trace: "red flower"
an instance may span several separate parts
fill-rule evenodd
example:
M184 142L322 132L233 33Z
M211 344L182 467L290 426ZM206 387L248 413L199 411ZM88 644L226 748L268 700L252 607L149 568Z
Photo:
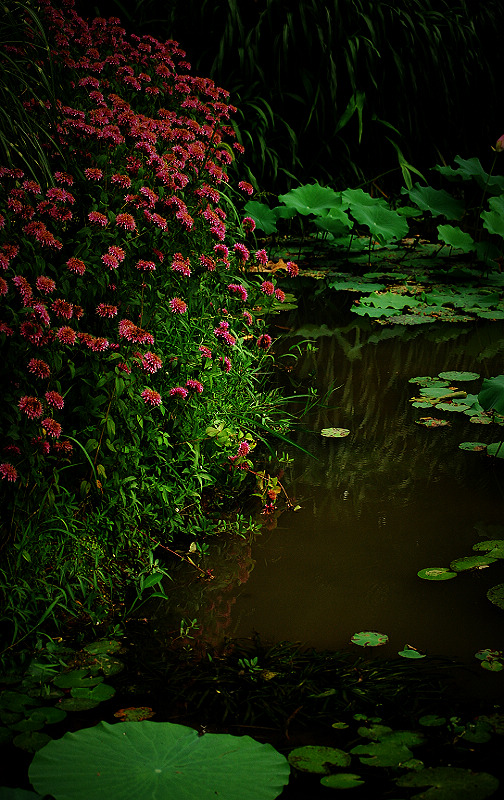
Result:
M69 271L79 275L83 275L86 271L86 267L83 261L72 256L66 263Z
M54 391L46 391L45 396L46 400L49 405L59 410L63 409L64 405L64 401L62 396L58 392Z
M75 331L71 328L67 326L62 326L56 333L56 338L63 344L70 345L74 345L76 340L76 335Z
M62 429L61 425L52 418L46 418L41 421L41 424L46 431L48 436L52 438L57 438L61 435Z
M199 394L203 393L203 386L199 381L191 379L189 379L186 383L186 387L189 391L193 391Z
M187 304L182 300L178 297L173 297L169 302L169 306L172 313L182 314L187 312Z
M38 398L31 396L23 396L19 401L18 406L22 412L23 412L27 415L29 419L35 419L41 416L43 412L42 404Z
M5 462L0 464L0 474L1 478L11 482L15 482L17 480L18 476L17 470L15 468L12 464Z
M122 213L117 215L115 221L117 226L121 227L128 231L132 231L136 229L136 224L134 219L132 215L128 213Z
M153 390L146 388L141 394L145 404L148 404L154 406L159 406L161 403L161 395L157 392Z
M39 276L36 280L36 287L41 293L48 294L52 293L56 288L56 284L54 280L45 276Z
M268 296L270 296L274 294L275 287L274 286L272 282L268 281L263 281L263 283L259 287L262 292Z
M32 358L28 363L27 367L28 371L40 378L47 379L50 375L50 367L46 362L39 359Z
M170 389L169 394L172 397L180 397L183 399L187 398L188 394L188 390L182 387L175 387Z
M93 211L88 214L88 219L92 224L96 224L104 227L108 224L108 220L106 216L98 211Z
M252 195L254 190L252 185L249 183L244 181L240 181L238 184L238 188L239 188L247 194Z
M108 318L112 318L116 316L118 312L117 306L109 304L101 303L96 307L96 314L101 317Z

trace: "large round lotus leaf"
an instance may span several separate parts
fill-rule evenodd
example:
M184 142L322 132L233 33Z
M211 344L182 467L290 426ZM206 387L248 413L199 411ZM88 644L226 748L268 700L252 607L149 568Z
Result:
M425 568L417 572L418 577L422 578L422 579L435 581L448 580L456 577L457 573L452 571L446 567L432 567L428 568Z
M363 784L364 782L359 775L351 773L340 773L326 776L321 779L321 784L326 787L338 789L346 789L355 787Z
M468 556L463 558L455 559L450 563L450 567L453 571L458 572L464 571L470 569L485 567L498 560L489 556Z
M504 443L502 442L490 443L492 444L487 445L487 453L492 456L500 458L504 458Z
M388 641L388 636L384 634L374 631L364 631L356 633L352 636L351 641L353 643L360 646L378 646L386 644Z
M451 371L447 372L443 372L438 374L441 379L445 379L449 381L470 381L478 379L481 376L477 373L473 372L466 372Z
M332 427L333 428L326 428L321 430L321 435L325 437L334 438L343 438L349 435L350 431L348 429Z
M504 375L500 375L496 377L483 380L481 389L478 395L478 401L485 411L492 409L496 411L500 414L504 414Z
M413 795L411 800L450 800L484 800L495 792L499 785L499 780L489 773L475 773L470 770L456 767L434 767L406 774L395 781L399 787L420 787L431 786L431 788L418 794Z
M477 452L486 450L487 445L485 443L477 442L463 442L458 445L460 449L464 450L469 451Z
M487 592L486 596L491 602L499 607L504 609L504 583L493 586Z
M97 726L66 734L59 740L50 742L44 749L36 754L29 769L29 779L37 792L54 796L55 800L127 800L187 800L191 798L210 800L220 797L230 800L272 800L278 796L288 781L290 769L287 760L269 744L261 744L247 736L240 737L227 734L207 734L200 736L191 728L166 722L160 723L145 721L110 724L101 721Z
M422 425L428 427L439 427L446 426L450 424L447 420L434 418L430 417L424 417L416 420L416 424Z
M329 774L333 766L344 767L349 765L351 761L351 756L344 751L337 748L321 746L315 746L309 745L294 749L289 753L288 758L289 763L296 769L300 771L318 774Z
M318 215L322 214L325 209L333 208L341 206L341 195L328 187L322 187L318 183L314 183L295 188L288 193L278 197L279 201L290 207L294 207L300 214L305 215L311 214Z

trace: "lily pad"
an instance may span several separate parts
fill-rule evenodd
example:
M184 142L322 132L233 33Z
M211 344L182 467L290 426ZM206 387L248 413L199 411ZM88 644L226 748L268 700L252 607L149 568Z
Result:
M500 661L496 660L486 660L481 663L481 667L488 671L502 671L504 668L504 663Z
M415 377L408 380L409 383L414 383L418 384L423 387L436 386L436 387L449 386L449 381L440 379L435 377L427 376L423 376L419 377Z
M474 654L476 659L483 660L487 660L498 659L503 656L503 652L499 650L483 649Z
M344 751L337 748L321 746L315 746L309 745L294 749L289 753L288 758L289 763L296 769L300 771L318 774L329 774L333 766L345 767L349 765L351 761L351 756Z
M439 373L439 378L450 381L459 381L461 382L466 381L470 381L478 379L481 376L476 372L453 371Z
M51 737L47 734L36 731L30 731L21 733L13 739L13 744L17 747L27 752L34 753L42 749L51 741Z
M458 445L460 449L468 451L485 451L487 447L486 443L476 442L463 442Z
M504 442L496 442L487 445L487 453L491 456L500 458L504 458Z
M128 707L130 708L121 709L114 713L114 717L115 717L121 720L130 722L133 721L138 722L152 718L156 713L149 707Z
M376 741L354 747L350 752L359 756L361 763L368 766L381 767L396 767L412 758L413 754L409 748L423 743L424 739L422 734L409 731L395 731L385 735L380 741Z
M486 594L487 598L495 605L499 607L504 609L504 583L493 586L489 589Z
M444 419L440 419L431 417L425 417L415 420L416 424L422 425L429 428L434 427L441 427L450 425L449 421Z
M290 769L287 760L269 744L262 744L249 737L210 733L200 736L191 728L166 722L143 721L111 724L100 722L97 726L65 734L61 739L53 741L35 755L29 769L29 778L36 791L43 795L50 794L57 798L71 798L75 800L151 800L155 797L168 797L172 800L187 800L190 796L202 800L214 800L217 796L232 800L273 800L281 793L289 778Z
M16 713L25 713L26 709L26 706L37 706L37 701L25 694L18 692L8 690L0 693L0 708L6 710Z
M88 710L97 707L101 701L83 698L71 697L67 697L59 702L59 707L66 711L79 711Z
M399 787L421 787L430 786L431 788L412 796L412 800L477 800L484 800L495 792L499 784L499 780L489 773L475 773L468 769L456 767L436 767L424 769L418 772L412 772L400 777L396 782Z
M54 678L53 683L58 687L63 689L81 687L90 687L100 683L104 680L102 676L88 676L89 670L85 668L62 673Z
M389 637L385 634L374 631L364 631L354 634L351 638L351 642L357 645L365 647L368 646L380 646L387 643Z
M492 540L488 540L475 544L472 549L476 551L484 551L488 553L492 558L504 558L504 539L494 539Z
M326 428L321 430L321 435L325 437L332 438L344 438L350 434L350 430L342 428L331 427L333 428Z
M338 789L347 789L356 787L362 785L365 781L362 780L361 776L351 773L340 773L326 776L321 779L321 784L326 787Z
M72 689L71 693L74 698L80 699L84 699L99 703L109 699L115 694L115 688L107 684L101 683L93 687L78 687Z
M429 568L425 568L417 572L418 577L426 580L437 581L448 580L457 577L457 573L453 571L446 567L431 567Z
M420 652L415 648L410 645L405 644L403 650L398 652L398 655L404 658L411 659L419 659L427 657L425 654Z
M453 560L450 564L450 568L455 572L459 572L471 569L483 568L498 560L498 559L487 556L469 556Z
M439 727L446 724L446 718L435 714L427 714L429 715L424 715L418 719L420 725L428 727Z
M103 655L107 654L109 655L118 652L122 646L119 641L110 639L96 641L85 646L84 650L89 653L95 655Z

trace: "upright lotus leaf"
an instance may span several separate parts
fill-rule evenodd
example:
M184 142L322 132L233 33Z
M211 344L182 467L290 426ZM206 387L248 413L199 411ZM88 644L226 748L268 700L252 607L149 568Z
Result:
M388 641L388 635L373 631L364 631L354 634L351 638L351 642L357 645L365 647L368 646L380 646L386 644Z
M353 223L347 214L340 205L329 209L328 213L318 217L314 222L317 227L321 229L329 232L335 236L340 236L346 233L353 227Z
M500 608L504 609L504 583L493 586L487 592L486 596L492 603Z
M164 798L172 800L187 800L191 798L210 800L221 797L231 800L273 800L281 793L289 778L290 769L287 760L269 744L261 744L247 736L233 736L229 734L207 734L200 736L191 728L166 722L160 723L143 721L111 724L100 722L97 726L65 734L61 739L51 742L35 755L29 769L29 778L36 791L43 795L50 794L57 800L111 800L154 800Z
M436 190L429 186L421 186L417 182L414 187L408 192L411 201L424 211L429 211L434 216L444 216L450 220L459 219L463 216L464 210L463 205L450 194L444 190Z
M476 380L480 377L479 373L471 372L457 371L439 372L439 378L450 381L460 381L460 382Z
M498 560L489 556L480 556L469 556L453 560L450 564L450 569L456 572L466 571L464 570L483 568Z
M346 189L341 194L341 202L343 208L352 210L353 207L374 207L379 206L386 207L385 201L381 198L374 198L368 193L360 189Z
M321 784L329 788L344 789L353 788L364 784L365 781L361 779L361 776L353 773L339 773L326 776L321 779Z
M487 445L487 453L491 456L500 458L504 458L504 444L501 440L501 442L495 442Z
M326 209L341 207L341 194L328 187L322 187L316 182L313 184L308 184L292 190L286 194L278 196L279 201L290 207L294 207L300 214L305 215L313 214L318 215L323 214Z
M277 232L277 216L267 205L256 201L249 201L244 207L245 212L253 219L256 224L256 227L261 230L267 235Z
M318 774L330 774L332 766L347 767L351 761L351 756L341 749L330 747L309 745L294 749L289 753L288 758L289 763L296 769L300 771Z
M465 253L467 253L475 249L475 243L471 235L462 231L459 226L439 225L437 228L439 239L447 245L460 250Z
M399 240L405 237L408 232L408 225L406 219L393 210L381 205L361 205L354 204L350 206L350 212L358 224L366 226L369 230L372 239L376 240L383 245L388 244L395 240Z
M454 160L458 166L455 170L451 167L438 165L433 168L451 181L460 181L475 180L480 188L492 194L501 194L504 190L504 177L497 175L491 175L484 170L479 159L475 157L468 159L464 159L457 155Z
M478 395L478 400L483 409L487 411L492 410L496 411L500 414L504 414L504 374L499 376L483 380L481 389Z
M407 773L396 780L396 784L402 788L409 788L431 786L427 790L412 796L411 800L484 800L495 792L499 785L499 780L489 773L475 773L468 769L456 767L436 767L432 768L426 768L418 772Z
M452 571L446 567L431 567L429 568L425 568L417 572L418 577L426 580L437 581L448 580L457 577L457 573Z
M480 216L483 221L483 225L491 234L495 234L504 237L504 203L502 197L492 197L489 202L490 210L481 212Z

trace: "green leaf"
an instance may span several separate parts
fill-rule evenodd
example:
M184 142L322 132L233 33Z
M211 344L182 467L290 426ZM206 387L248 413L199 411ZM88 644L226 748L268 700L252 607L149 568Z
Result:
M342 193L343 206L348 205L350 212L358 224L366 225L369 229L371 237L383 244L387 244L395 240L404 238L408 232L408 225L406 219L395 211L387 207L383 201L372 198L366 193L361 190L347 190Z
M443 175L449 180L460 180L465 181L474 179L480 188L493 193L501 194L504 190L504 177L496 175L492 176L484 170L479 159L475 157L468 159L464 159L457 155L454 160L458 166L457 170L447 166L436 166L433 168Z
M457 577L457 573L452 571L446 567L431 567L429 568L425 568L417 572L418 577L427 580L435 581L448 580Z
M438 427L448 426L450 424L448 420L429 417L425 417L415 421L415 423L429 428Z
M438 727L446 724L446 718L439 716L435 714L427 714L429 715L424 715L418 719L420 725L428 727Z
M434 767L415 772L408 773L396 780L397 786L406 788L431 786L432 788L412 796L412 800L416 798L424 800L484 800L495 792L499 784L498 779L487 773L475 773L468 769L453 767Z
M251 217L255 221L257 228L261 230L267 235L269 235L277 231L277 216L267 205L256 201L250 201L245 204L244 209L247 215Z
M439 225L437 228L439 239L445 243L445 244L460 250L465 253L475 249L475 243L470 234L464 232L458 227L447 225Z
M42 749L51 741L51 737L47 734L36 731L29 732L24 732L13 738L13 744L17 747L27 752L34 753Z
M115 688L104 683L101 683L93 687L81 687L72 688L71 693L74 698L84 699L99 703L110 699L115 693Z
M61 739L51 742L35 755L29 769L30 781L38 793L80 800L151 800L156 797L166 797L172 800L186 800L190 797L206 800L224 797L228 800L275 800L289 780L289 765L286 759L269 744L261 744L247 736L209 733L201 736L191 728L166 722L141 721L110 724L101 721L97 726L65 734Z
M504 458L504 444L501 440L501 442L497 442L493 443L487 445L487 451L488 455L500 458Z
M463 442L458 445L460 449L468 451L485 451L487 447L486 443L476 442ZM470 420L473 421L473 419Z
M321 436L329 438L342 438L347 436L350 434L350 430L342 428L326 428L321 430Z
M419 659L427 657L425 654L418 651L418 650L407 644L406 644L402 651L398 651L398 655L405 658L410 659Z
M466 372L451 371L447 372L443 372L439 373L439 378L450 381L459 381L463 382L466 381L470 381L478 379L481 376L477 373L473 372Z
M410 200L414 203L421 209L425 211L429 211L433 216L437 216L441 215L450 220L459 219L463 216L464 210L463 205L445 190L436 190L429 186L422 186L417 182L414 187L408 192L402 192L409 194Z
M498 560L498 559L487 556L469 556L456 559L450 563L450 567L453 571L458 572L464 571L470 569L474 569L488 566L490 564Z
M500 414L504 414L504 375L500 375L496 377L483 380L481 389L478 395L478 400L483 409L487 411L492 409Z
M501 583L492 587L487 591L486 595L488 600L499 607L504 609L504 583Z
M354 644L365 647L368 646L380 646L386 644L388 641L388 635L373 631L363 631L353 635L350 641Z
M328 187L322 187L317 182L313 184L308 184L297 188L284 195L280 195L278 199L286 205L295 208L300 214L305 215L311 214L320 215L327 209L340 207L342 203L341 198L341 194Z
M104 677L98 676L88 676L89 671L88 667L83 669L75 670L68 672L62 673L54 678L53 683L58 687L64 689L78 687L90 687L102 682Z
M0 789L0 800L43 800L41 796L31 791L18 788L3 787L3 785Z
M351 773L339 773L326 776L321 779L321 784L329 788L344 789L353 788L364 784L365 781L361 779L361 776Z
M318 774L329 774L333 766L345 767L349 765L351 761L351 756L342 750L333 747L315 746L309 745L294 749L289 753L288 758L289 763L296 769L300 771Z

